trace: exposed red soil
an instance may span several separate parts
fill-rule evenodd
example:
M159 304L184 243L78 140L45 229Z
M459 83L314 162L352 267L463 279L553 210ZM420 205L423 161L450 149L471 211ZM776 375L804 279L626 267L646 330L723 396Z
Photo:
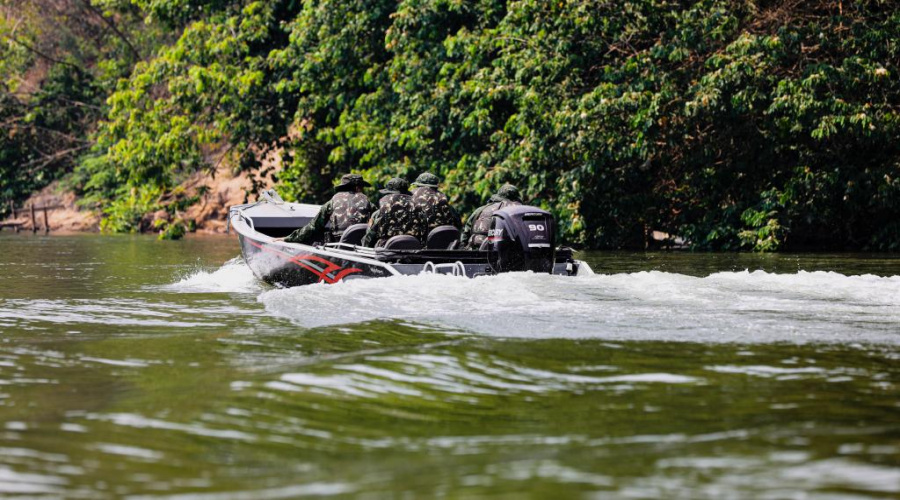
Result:
M246 202L252 183L249 175L242 173L236 176L227 168L220 168L213 178L206 173L198 172L187 179L182 185L187 195L194 195L201 186L206 186L208 190L195 205L187 208L184 213L178 214L182 219L194 219L197 224L197 231L205 233L224 233L226 229L226 219L228 207ZM59 184L55 182L34 194L19 207L16 219L11 217L3 222L19 222L21 230L32 231L30 206L41 207L59 207L48 210L47 216L51 232L98 232L101 218L98 211L77 206L77 197L73 192L60 190ZM36 210L36 224L39 231L45 231L43 210ZM169 217L165 211L161 211L147 216L151 219ZM270 187L274 182L270 177L263 180L266 187ZM255 193L250 193L249 199L256 199Z
M58 183L54 182L40 191L32 195L23 205L17 209L17 217L8 219L3 222L20 222L22 230L32 231L31 206L36 207L35 220L38 231L45 230L43 207L60 207L47 210L47 221L52 232L98 232L100 218L93 211L76 206L77 197L73 192L60 190Z

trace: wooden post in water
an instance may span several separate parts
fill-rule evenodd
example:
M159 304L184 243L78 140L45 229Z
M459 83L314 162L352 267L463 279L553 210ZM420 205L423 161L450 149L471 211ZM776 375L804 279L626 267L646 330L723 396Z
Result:
M37 230L36 221L35 207L33 203L31 204L30 205L31 218L32 226L32 231L34 234Z
M44 223L45 225L44 230L45 234L48 234L50 230L49 222L48 217L48 208L45 204L43 208Z
M15 201L11 201L12 216L13 220L16 220L18 216L17 215L17 211ZM20 225L15 225L15 233L19 233L20 229Z

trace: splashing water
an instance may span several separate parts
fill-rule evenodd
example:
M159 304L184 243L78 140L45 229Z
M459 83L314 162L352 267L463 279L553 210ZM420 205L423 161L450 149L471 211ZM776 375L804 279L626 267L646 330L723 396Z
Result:
M243 261L242 257L237 257L230 260L214 271L197 270L177 282L164 287L168 291L188 293L202 293L206 292L219 293L260 293L263 288L250 269Z
M491 336L537 338L601 338L619 340L670 340L711 342L840 341L896 342L900 337L900 277L848 276L832 272L799 272L795 274L772 274L764 272L722 272L703 277L652 271L572 278L526 273L516 273L470 279L438 275L424 275L350 281L336 285L316 285L264 292L258 297L268 311L307 327L352 323L381 319L403 319L459 328Z

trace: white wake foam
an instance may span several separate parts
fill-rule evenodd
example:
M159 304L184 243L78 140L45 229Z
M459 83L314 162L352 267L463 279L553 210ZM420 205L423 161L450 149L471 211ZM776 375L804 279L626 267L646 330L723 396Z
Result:
M425 275L349 281L335 285L320 284L265 292L258 297L270 313L285 317L304 327L311 327L386 319L401 319L452 327L492 336L633 339L741 342L863 341L885 343L900 343L900 277L850 276L829 272L801 272L794 274L772 274L761 271L717 273L704 278L654 271L625 274L597 275L572 278L528 273L516 273L470 279L439 275Z
M260 293L263 288L250 269L239 256L230 260L214 271L197 270L175 283L163 287L168 291L191 293L221 292L228 293Z

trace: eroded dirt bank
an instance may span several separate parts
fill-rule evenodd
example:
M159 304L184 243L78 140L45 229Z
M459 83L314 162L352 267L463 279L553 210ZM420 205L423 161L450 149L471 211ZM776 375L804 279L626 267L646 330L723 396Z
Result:
M196 220L197 232L212 233L224 233L226 229L226 217L229 206L244 203L251 192L252 182L250 176L245 173L234 175L226 168L221 168L213 178L206 173L198 172L181 184L187 194L196 194L205 185L207 189L198 202L179 214L180 218ZM17 223L22 231L32 231L31 205L38 208L35 214L35 220L38 231L45 231L44 215L40 207L53 207L47 211L47 220L51 232L99 232L101 217L99 207L85 207L80 205L78 197L72 192L61 189L58 182L54 182L30 197L17 209L16 217L9 217L4 223ZM151 228L153 219L170 217L162 210L153 214L147 214ZM5 232L14 229L11 227L4 227ZM266 179L268 185L272 183L271 179ZM255 195L251 193L250 198L255 200Z

